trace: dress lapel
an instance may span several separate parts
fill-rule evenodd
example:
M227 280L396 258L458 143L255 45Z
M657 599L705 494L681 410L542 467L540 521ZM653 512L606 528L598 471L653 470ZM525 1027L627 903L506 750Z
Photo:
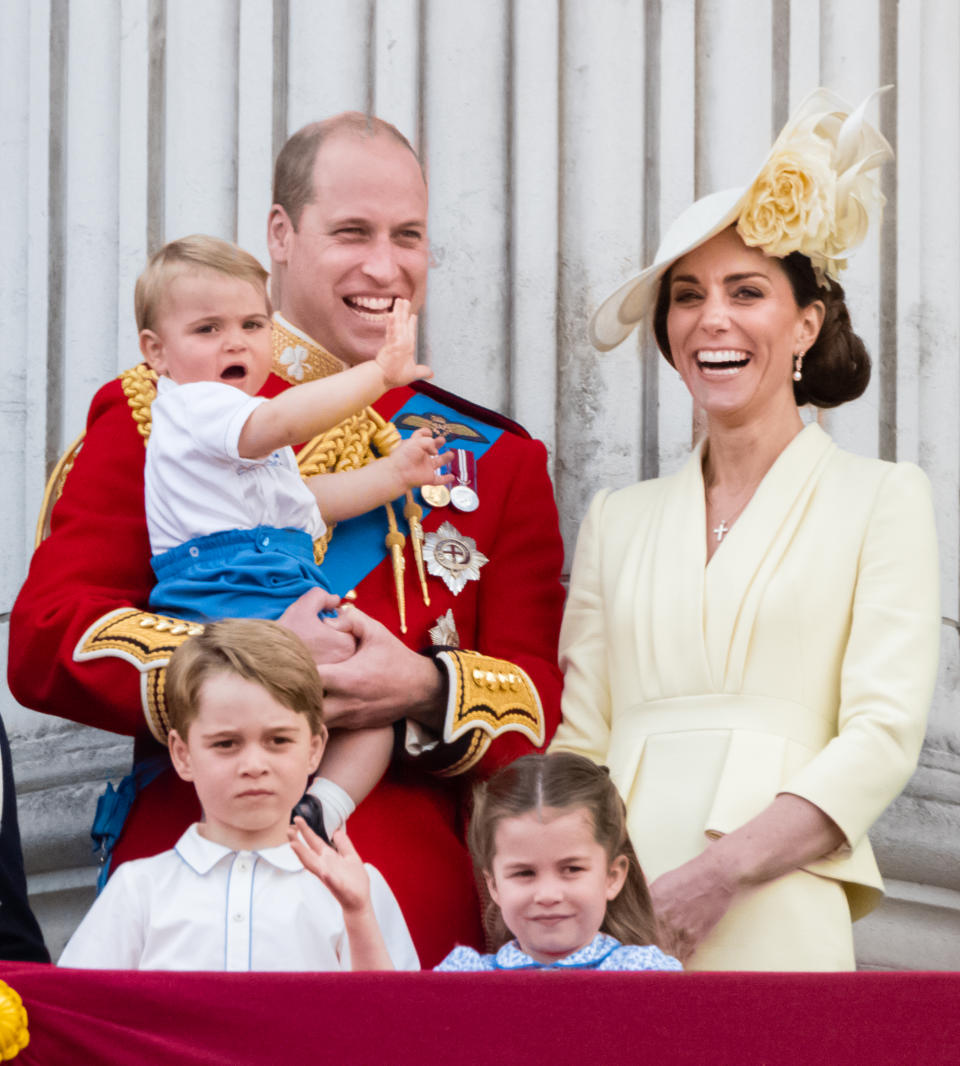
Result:
M705 691L712 687L705 650L703 624L704 570L706 555L704 536L705 511L699 446L681 470L671 477L668 490L661 496L661 514L650 517L650 535L635 540L636 556L625 561L625 586L633 590L632 616L639 619L646 609L646 625L636 633L636 647L645 699Z
M810 424L798 434L773 464L748 504L706 567L703 602L706 654L717 691L740 691L755 617L765 589L788 548L829 455L836 447L818 425ZM702 468L696 464L700 481L698 497L702 509L698 533L704 539Z

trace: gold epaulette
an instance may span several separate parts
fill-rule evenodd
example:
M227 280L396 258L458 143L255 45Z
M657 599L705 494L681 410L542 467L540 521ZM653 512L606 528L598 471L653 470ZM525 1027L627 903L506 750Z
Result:
M119 608L99 618L82 635L73 653L74 660L78 662L100 658L122 658L140 671L142 704L149 729L159 742L165 744L169 726L164 695L165 673L164 669L173 653L186 639L203 631L202 625L131 608Z
M469 748L456 763L439 771L440 776L455 776L472 768L483 756L493 739L507 732L520 732L539 748L545 741L543 710L537 690L526 672L512 662L461 649L447 649L436 654L436 659L446 669L449 685L443 740L447 745L469 735Z
M123 372L119 376L122 389L126 397L139 433L144 439L144 444L149 438L152 426L151 405L157 394L157 373L142 363Z

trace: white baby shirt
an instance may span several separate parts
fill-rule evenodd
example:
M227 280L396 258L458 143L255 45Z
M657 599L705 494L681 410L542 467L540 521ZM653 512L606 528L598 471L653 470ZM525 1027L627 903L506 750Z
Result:
M179 385L162 376L158 381L158 394L152 405L152 426L147 448L145 471L145 507L152 554L157 555L192 539L233 529L251 529L261 526L303 529L313 540L323 535L326 528L314 497L301 478L292 448L285 447L262 459L242 459L238 453L239 436L250 413L267 398L249 396L236 387L218 382L198 382Z

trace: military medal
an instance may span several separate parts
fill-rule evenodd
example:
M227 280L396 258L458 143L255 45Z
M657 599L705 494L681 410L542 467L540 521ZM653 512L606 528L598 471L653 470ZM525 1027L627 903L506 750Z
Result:
M437 531L426 534L423 549L423 556L430 574L441 578L454 595L458 595L466 585L468 580L479 580L480 568L490 560L477 549L475 539L462 535L450 522L444 522Z
M438 618L435 626L431 627L428 631L433 646L460 647L460 640L452 610L448 609L445 613Z
M452 452L450 468L455 478L455 483L450 490L450 500L454 507L463 512L473 512L479 505L479 499L477 491L477 483L476 460L473 453L462 449L457 449Z
M420 489L421 496L428 505L433 508L439 508L447 506L450 502L451 496L449 487L446 485L422 485ZM445 472L443 468L437 472L441 474Z

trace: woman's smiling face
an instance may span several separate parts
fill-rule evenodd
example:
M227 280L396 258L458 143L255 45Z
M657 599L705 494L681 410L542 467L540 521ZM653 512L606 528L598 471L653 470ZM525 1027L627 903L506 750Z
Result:
M675 262L670 272L667 330L673 362L696 403L706 411L708 417L741 423L776 414L781 408L786 415L796 410L792 380L794 352L805 351L814 343L822 321L823 306L818 302L799 309L789 280L778 260L746 245L731 226Z

